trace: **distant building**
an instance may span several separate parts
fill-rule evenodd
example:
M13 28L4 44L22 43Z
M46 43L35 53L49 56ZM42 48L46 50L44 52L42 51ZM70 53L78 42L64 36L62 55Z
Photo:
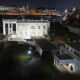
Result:
M73 6L72 11L73 12L77 11L76 10L76 6Z
M67 11L69 10L65 9L65 13L69 12Z
M39 8L35 9L31 9L30 11L30 14L37 15L58 15L59 13L60 12L56 9L52 8L49 9L48 7L47 9L43 8Z
M10 35L9 38L9 40L14 40L12 41L17 40L21 40L32 39L34 37L43 37L48 34L48 29L50 26L50 22L47 20L28 20L24 19L20 20L14 19L3 19L3 34L6 35Z
M67 71L71 73L75 73L80 74L80 43L73 42L75 43L71 43L63 45L60 47L60 52L59 53L55 53L54 58L54 63L57 68L61 71L63 72L67 72ZM80 42L80 41L79 40L79 42Z
M26 7L22 6L14 6L16 5L8 6L0 6L0 14L3 15L20 15L22 14L27 15L25 14L32 15L56 15L60 14L58 10L54 8L43 8L45 9L41 8L31 8L30 10L28 3Z
M0 6L0 12L25 12L26 10L27 9L23 6Z

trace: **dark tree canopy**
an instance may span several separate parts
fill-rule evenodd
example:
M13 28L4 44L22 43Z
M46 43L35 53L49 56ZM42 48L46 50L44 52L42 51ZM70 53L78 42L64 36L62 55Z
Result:
M64 36L62 37L68 36L69 31L67 27L62 24L58 22L53 22L55 23L51 23L49 31L49 35L51 38L55 35L56 36Z

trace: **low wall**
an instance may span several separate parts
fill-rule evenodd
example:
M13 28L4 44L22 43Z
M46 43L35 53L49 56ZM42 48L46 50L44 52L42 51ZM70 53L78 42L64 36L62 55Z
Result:
M80 28L73 27L71 26L66 27L72 32L78 34L80 34Z

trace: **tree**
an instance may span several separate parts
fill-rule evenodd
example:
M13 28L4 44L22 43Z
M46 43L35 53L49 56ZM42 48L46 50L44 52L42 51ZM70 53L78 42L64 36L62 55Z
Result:
M68 38L67 37L69 33L69 31L67 27L62 24L58 22L54 22L53 24L52 21L50 27L49 31L49 35L52 40L54 35L59 36L63 36L64 38Z

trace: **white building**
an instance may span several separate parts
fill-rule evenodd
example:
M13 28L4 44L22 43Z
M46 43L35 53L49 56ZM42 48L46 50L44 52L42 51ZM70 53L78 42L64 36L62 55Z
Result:
M3 34L6 35L10 35L10 38L8 39L13 40L20 40L31 39L33 37L43 37L48 34L48 30L50 26L50 22L47 20L28 20L22 19L24 20L10 19L3 19Z
M72 43L70 44L66 44L60 47L60 52L55 54L54 57L54 64L59 70L64 72L65 71L66 72L67 71L71 73L75 73L80 74L80 51L79 53L80 47L78 46L79 44L80 46L79 42L78 45L76 44L78 43ZM74 47L75 47L75 48L74 49ZM78 49L78 50L77 51L77 49Z

